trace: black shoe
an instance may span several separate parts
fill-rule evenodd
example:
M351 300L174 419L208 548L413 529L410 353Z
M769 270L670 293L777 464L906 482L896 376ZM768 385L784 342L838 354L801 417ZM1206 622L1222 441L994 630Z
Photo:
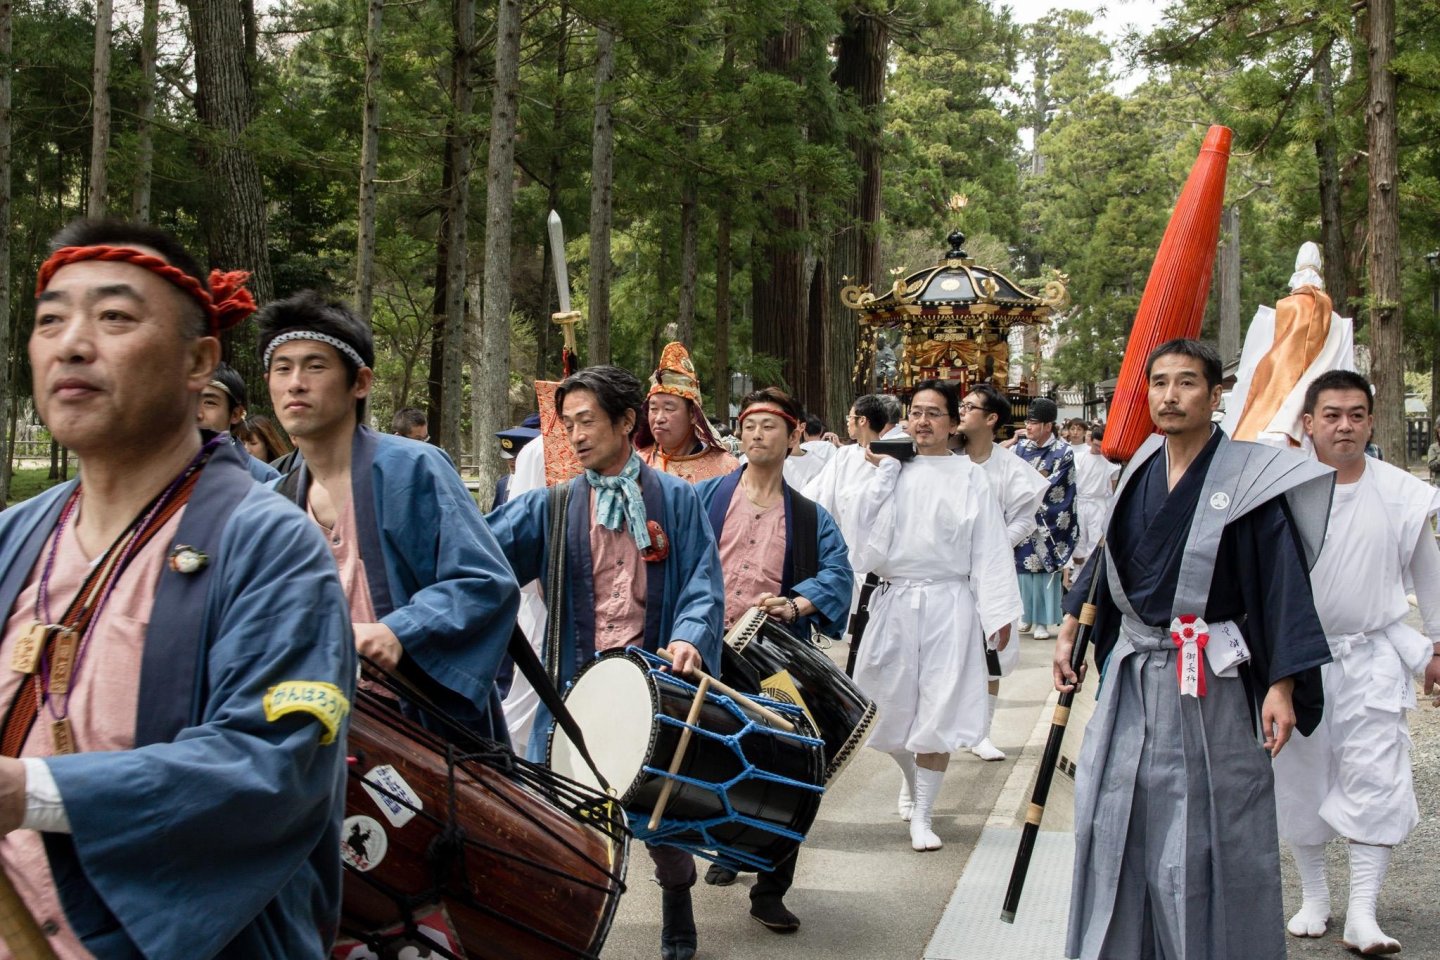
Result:
M785 907L782 901L777 899L752 901L750 913L755 920L774 932L784 934L796 932L800 926L800 920Z
M661 960L693 960L697 947L697 933L694 921L690 888L686 886L678 888L662 888L662 911Z
M718 863L711 863L704 877L705 884L719 886L725 886L733 884L736 880L738 875L736 871L731 870Z

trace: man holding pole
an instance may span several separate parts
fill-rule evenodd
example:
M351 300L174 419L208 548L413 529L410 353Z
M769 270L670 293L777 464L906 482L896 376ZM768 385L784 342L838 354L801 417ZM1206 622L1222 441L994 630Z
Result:
M1104 669L1098 706L1087 730L1076 778L1076 855L1067 958L1131 957L1283 960L1286 954L1271 758L1281 751L1294 728L1308 734L1318 723L1323 702L1319 668L1331 655L1313 603L1308 575L1324 539L1333 472L1294 453L1230 440L1210 422L1221 396L1221 365L1214 349L1193 340L1171 340L1156 347L1145 364L1150 416L1164 434L1145 441L1122 477L1103 549L1092 556L1070 596L1053 659L1056 689L1071 691L1079 678L1070 663L1080 605L1102 555L1107 559L1096 595L1095 662Z

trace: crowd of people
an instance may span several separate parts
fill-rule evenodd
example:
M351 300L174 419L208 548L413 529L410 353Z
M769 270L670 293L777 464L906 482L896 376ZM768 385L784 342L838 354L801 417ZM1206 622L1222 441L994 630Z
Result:
M1149 409L1158 431L1121 471L1102 456L1103 425L1060 418L1053 400L1033 399L1014 438L1010 400L994 386L925 379L902 401L884 392L855 398L841 439L782 390L765 387L742 398L733 430L707 420L697 372L683 344L667 344L648 383L613 365L581 368L553 391L559 433L541 437L537 420L498 437L516 467L484 515L417 410L399 410L388 434L366 426L376 367L373 334L348 308L307 291L260 307L257 344L277 425L249 412L244 379L219 360L219 335L256 309L236 274L206 273L170 235L134 223L78 222L61 233L40 273L29 350L36 408L54 437L80 456L79 478L0 513L0 604L5 608L0 861L57 956L299 958L328 956L340 926L347 739L359 657L401 681L405 696L362 680L371 695L440 736L503 744L542 764L555 719L549 701L510 664L516 628L560 690L601 653L633 647L662 654L676 677L722 674L722 635L754 609L797 635L848 641L848 673L879 711L866 743L900 767L897 839L921 854L941 848L933 812L952 754L1005 760L990 734L1000 682L1017 664L1022 636L1051 639L1055 687L1072 690L1086 669L1070 661L1086 599L1098 608L1090 633L1103 681L1077 772L1077 851L1067 957L1283 958L1286 936L1324 936L1332 916L1323 850L1336 837L1349 841L1351 879L1343 942L1366 955L1400 950L1378 925L1375 903L1393 849L1418 823L1405 716L1421 675L1428 695L1439 681L1440 563L1431 524L1440 495L1402 470L1364 456L1373 421L1370 384L1343 369L1315 378L1303 400L1311 455L1231 439L1213 423L1222 394L1219 357L1192 339L1165 342L1146 361ZM690 960L700 946L690 892L700 878L692 853L658 839L645 845L662 892L658 951L663 960ZM797 851L761 871L750 892L750 916L780 934L801 927L783 900L795 880ZM1280 897L1280 840L1299 865L1305 902L1287 924ZM545 484L547 443L563 443L581 466L573 480ZM1408 588L1417 596L1426 635L1405 626ZM736 872L717 862L704 880L724 886Z

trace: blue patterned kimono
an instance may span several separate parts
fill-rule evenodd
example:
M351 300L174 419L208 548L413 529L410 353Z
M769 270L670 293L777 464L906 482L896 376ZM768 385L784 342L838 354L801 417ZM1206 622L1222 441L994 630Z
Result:
M354 696L356 660L348 613L330 552L314 522L251 480L236 450L222 444L203 468L174 538L203 552L210 562L195 573L162 572L145 636L134 749L47 757L72 832L43 834L50 867L70 926L92 954L102 960L186 960L220 957L236 960L319 960L327 955L339 922L347 708L327 693L338 689L347 701ZM0 608L9 614L76 483L71 481L0 513ZM267 695L286 683L333 708L306 707L278 715L266 710Z
M678 639L694 644L712 675L720 672L724 609L723 580L714 537L694 488L685 481L642 465L638 479L648 520L657 521L669 539L669 554L664 560L646 564L645 650L654 650ZM590 547L591 503L589 483L583 475L572 479L566 518L566 583L559 644L557 686L562 690L595 652L594 570ZM543 577L549 562L550 490L546 488L524 492L484 517L522 585ZM527 753L532 760L543 760L553 718L543 702L538 708ZM541 659L546 662L551 651L542 648Z
M1053 437L1042 446L1023 438L1014 449L1015 454L1035 468L1048 480L1049 485L1036 516L1037 529L1030 537L1015 548L1016 569L1019 574L1045 574L1057 572L1068 563L1076 545L1079 531L1073 454L1069 446Z

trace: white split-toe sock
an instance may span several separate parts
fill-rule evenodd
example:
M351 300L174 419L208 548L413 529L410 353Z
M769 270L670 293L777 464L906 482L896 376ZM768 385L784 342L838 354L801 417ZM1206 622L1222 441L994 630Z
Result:
M1289 919L1286 930L1293 936L1304 938L1318 938L1326 935L1331 917L1331 902L1326 873L1325 844L1307 845L1291 844L1290 848L1295 859L1302 886L1302 905L1299 911Z
M1390 847L1357 843L1352 841L1349 845L1350 869L1350 889L1343 940L1343 946L1367 956L1396 954L1400 952L1401 946L1399 942L1385 935L1378 925L1376 917L1376 905L1379 891L1388 870L1392 852Z
M931 828L931 819L933 807L944 778L944 771L937 771L917 766L915 770L914 807L910 825L912 848L919 852L937 850L942 847L942 842Z
M916 765L914 754L908 751L897 751L889 753L900 768L903 774L897 801L897 814L905 821L911 821L913 812L913 800Z
M970 747L970 752L981 759L987 761L1001 761L1006 759L1006 754L992 743L990 736L990 731L998 700L998 694L988 694L987 707L987 718L985 728L985 734L982 740Z

